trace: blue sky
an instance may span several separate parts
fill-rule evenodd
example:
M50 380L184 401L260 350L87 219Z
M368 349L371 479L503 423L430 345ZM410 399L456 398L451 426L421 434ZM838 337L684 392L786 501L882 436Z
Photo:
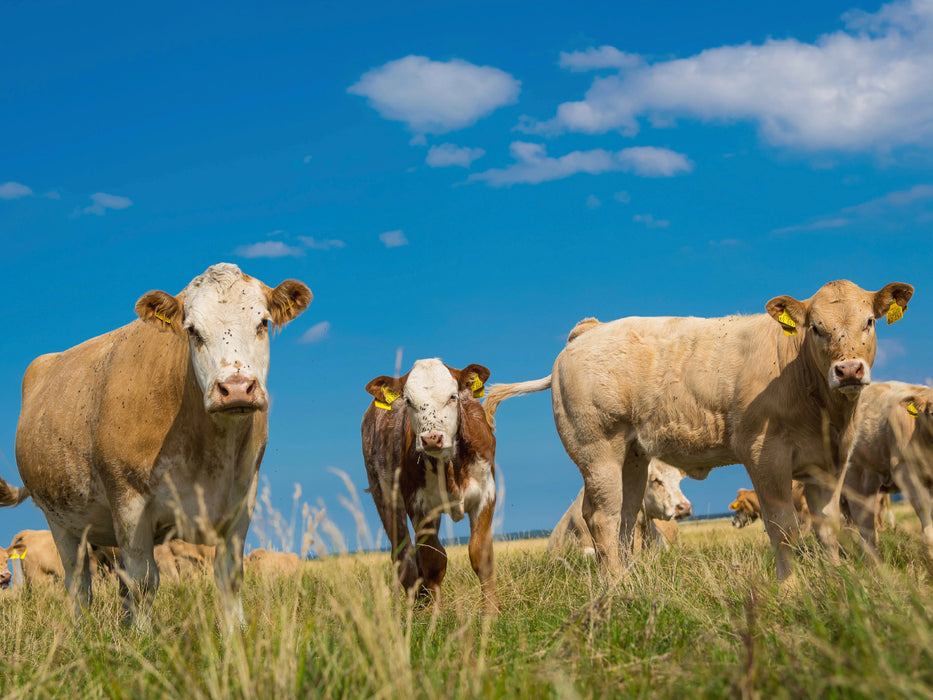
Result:
M307 311L272 341L270 443L262 469L275 507L290 515L295 482L301 485L301 502L322 505L355 547L354 521L341 504L345 484L331 469L344 470L361 492L366 483L358 436L368 379L392 372L401 347L404 371L418 358L438 356L456 367L482 362L497 383L546 376L572 325L585 316L758 314L776 294L807 298L826 281L845 277L870 290L895 280L915 284L916 294L903 321L881 329L874 377L923 383L933 376L933 294L924 282L933 257L933 1L902 3L569 3L539 2L177 4L3 3L0 7L0 218L7 297L1 308L0 369L8 398L0 409L0 474L18 484L13 449L22 374L35 355L60 350L131 321L136 298L152 288L176 293L213 262L233 262L271 286L290 276L307 282L316 298ZM552 528L583 482L555 433L547 393L509 401L499 411L498 460L505 485L498 530ZM683 482L696 512L722 512L747 479L742 467L726 467L701 482ZM24 527L45 527L41 512L26 504L0 512L0 542ZM369 526L378 527L373 507L364 499Z

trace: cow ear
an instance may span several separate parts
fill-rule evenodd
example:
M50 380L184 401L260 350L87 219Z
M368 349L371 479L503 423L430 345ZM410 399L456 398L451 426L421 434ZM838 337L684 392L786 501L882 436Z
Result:
M290 279L284 281L273 289L266 286L266 294L269 312L273 323L279 329L302 313L309 305L313 297L309 288L300 281Z
M408 376L407 373L404 377L398 378L383 376L377 377L366 384L365 391L374 397L377 405L382 408L390 408L393 402L401 396L403 387Z
M185 334L182 328L183 314L182 301L180 297L176 298L162 291L150 291L139 298L135 306L135 310L140 319L149 324L154 326L160 330L172 331L179 335Z
M886 315L888 324L892 323L901 318L906 310L914 290L913 286L905 283L890 283L874 294L873 303L873 311L876 319Z
M911 396L904 399L901 402L904 408L909 415L915 418L922 414L930 412L931 407L930 402L925 396Z
M458 390L463 390L468 388L472 391L475 398L480 398L484 396L484 386L490 375L490 370L484 366L477 364L471 364L461 370L458 380Z
M796 335L800 327L806 327L808 311L808 305L789 296L784 295L771 299L766 305L766 310L781 326L785 335Z

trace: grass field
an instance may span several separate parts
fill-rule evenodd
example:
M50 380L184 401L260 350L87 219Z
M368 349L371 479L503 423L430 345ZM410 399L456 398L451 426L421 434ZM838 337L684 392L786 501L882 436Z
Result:
M154 607L152 632L140 633L120 627L116 584L97 581L93 611L76 626L61 585L14 590L0 596L0 694L4 697L276 697L470 698L475 697L821 697L933 697L933 586L921 562L914 516L898 506L898 525L880 534L884 565L874 567L853 554L835 569L822 561L812 536L801 543L796 585L782 588L774 582L772 557L761 523L736 532L726 520L682 525L680 546L667 552L647 551L621 582L603 582L593 560L573 553L559 559L548 555L544 539L495 544L501 615L483 616L478 584L463 546L452 547L442 610L412 604L395 589L387 554L343 555L309 562L300 578L261 579L249 575L243 588L248 628L228 639L218 631L213 583L209 576L161 587Z

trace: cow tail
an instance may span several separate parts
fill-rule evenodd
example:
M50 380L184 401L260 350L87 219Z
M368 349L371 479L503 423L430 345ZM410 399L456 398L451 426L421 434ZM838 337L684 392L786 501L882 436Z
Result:
M27 487L14 487L0 477L0 507L17 506L29 497L30 493Z
M531 381L509 384L493 384L487 388L485 401L483 405L487 421L490 427L495 427L495 414L499 404L506 399L516 396L539 392L550 389L553 377L549 375L544 378Z

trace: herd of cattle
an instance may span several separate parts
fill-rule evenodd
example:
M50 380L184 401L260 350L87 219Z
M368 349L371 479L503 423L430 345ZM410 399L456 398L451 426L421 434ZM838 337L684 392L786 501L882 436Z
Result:
M838 521L843 503L870 552L876 551L879 495L901 489L920 517L925 556L933 563L933 389L894 382L870 384L878 318L894 322L906 311L914 287L897 282L871 293L845 280L827 283L806 301L783 295L768 301L765 314L717 318L629 317L606 323L589 318L576 325L547 378L486 387L491 371L477 363L457 370L436 359L418 360L404 377L375 377L364 388L373 397L361 425L363 455L371 493L389 541L400 584L408 591L424 591L439 601L448 558L438 538L440 517L470 518L469 556L488 608L498 608L491 532L495 502L495 414L501 401L550 388L555 424L566 451L582 472L584 487L551 535L551 552L571 544L593 549L605 574L620 575L624 558L638 546L667 544L677 537L673 522L692 512L678 485L684 475L703 480L714 467L742 462L755 486L754 499L742 492L731 506L738 526L760 516L772 543L779 580L792 574L792 550L802 523L810 522L830 560L838 558ZM292 279L271 288L229 264L218 264L196 278L178 295L150 291L136 302L137 321L62 352L40 356L26 369L15 454L23 488L0 481L0 506L17 505L29 496L45 512L50 532L24 532L0 557L20 558L27 578L61 575L79 610L89 605L95 569L118 578L127 623L145 624L160 578L211 565L229 626L244 622L241 598L246 534L255 505L258 471L267 440L269 332L302 314L313 298L309 288ZM292 572L299 560L258 551L245 562Z

